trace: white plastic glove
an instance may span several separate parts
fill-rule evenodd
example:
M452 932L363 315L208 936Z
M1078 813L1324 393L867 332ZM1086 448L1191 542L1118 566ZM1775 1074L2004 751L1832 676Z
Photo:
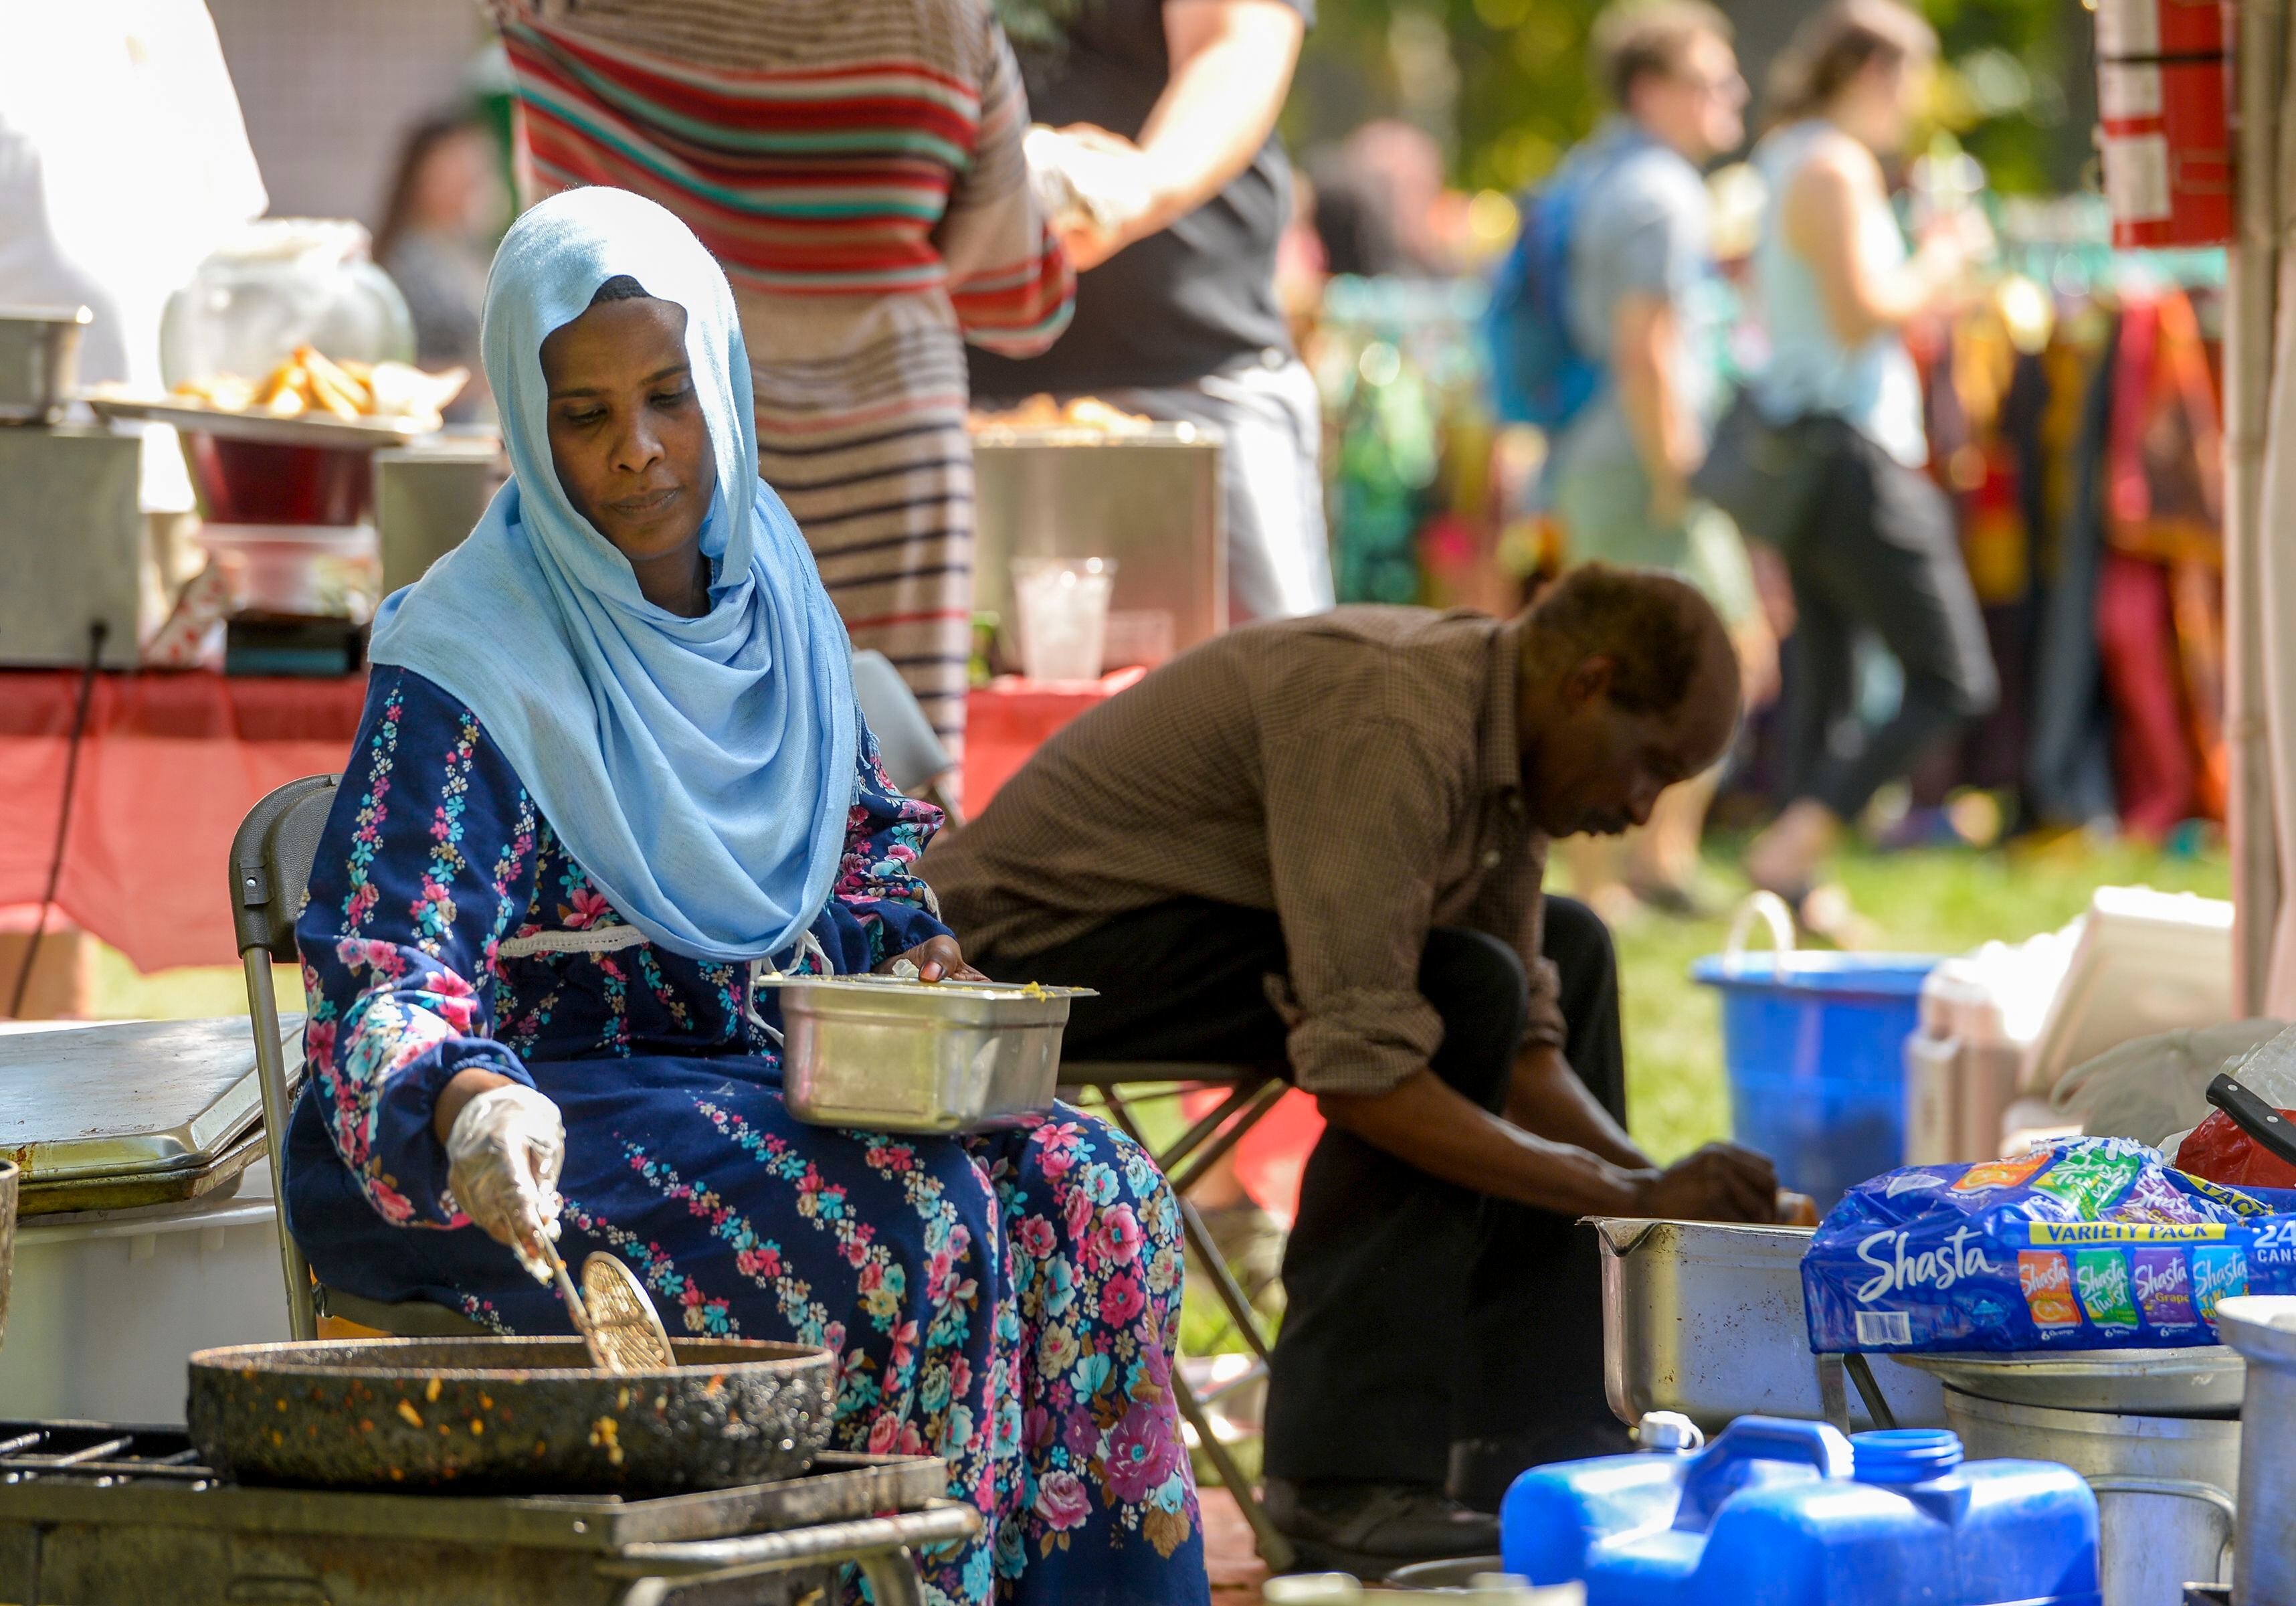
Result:
M565 1155L565 1130L558 1107L536 1090L517 1083L488 1089L471 1099L459 1112L448 1134L449 1185L461 1211L493 1238L511 1248L526 1271L539 1282L550 1284L554 1275L541 1251L542 1239L560 1236L562 1202L557 1190Z

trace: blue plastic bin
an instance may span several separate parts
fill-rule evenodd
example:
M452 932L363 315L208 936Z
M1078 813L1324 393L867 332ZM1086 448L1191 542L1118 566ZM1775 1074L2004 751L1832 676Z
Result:
M1590 1606L2098 1606L2098 1508L2081 1476L2056 1462L1999 1460L1964 1463L1958 1437L1942 1429L1893 1430L1846 1437L1826 1423L1748 1417L1736 1421L1708 1448L1693 1454L1644 1453L1538 1467L1521 1475L1505 1495L1500 1518L1505 1570L1542 1586L1583 1580Z
M1755 953L1702 958L1693 965L1693 978L1721 991L1724 1043L1735 1140L1773 1157L1783 1185L1812 1195L1823 1213L1850 1187L1905 1163L1904 1044L1916 1028L1921 986L1940 956L1824 952Z

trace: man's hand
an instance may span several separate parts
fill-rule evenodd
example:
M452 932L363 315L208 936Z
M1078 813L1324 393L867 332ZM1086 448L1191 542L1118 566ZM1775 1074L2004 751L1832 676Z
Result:
M1714 1142L1644 1182L1635 1214L1652 1218L1774 1223L1779 1220L1779 1191L1775 1168L1768 1157L1734 1144Z
M1027 149L1033 169L1043 168L1042 180L1070 198L1070 203L1054 217L1073 270L1083 273L1098 265L1144 233L1153 202L1154 169L1137 144L1091 124L1073 124L1056 129L1032 129Z
M1135 157L1139 165L1127 169L1114 137L1095 129L1103 144L1089 154L1107 158L1106 177L1138 190L1143 199L1136 208L1127 204L1119 224L1064 234L1064 245L1077 271L1087 270L1137 240L1160 232L1216 195L1247 169L1269 137L1288 92L1306 26L1300 13L1281 0L1167 0L1162 12L1170 73L1164 92L1143 125ZM1078 170L1086 185L1099 187L1087 163ZM1080 127L1062 132L1082 136Z
M964 960L959 943L953 935L938 935L874 968L877 974L890 974L902 959L914 965L920 979L928 983L947 979L982 981L989 979Z

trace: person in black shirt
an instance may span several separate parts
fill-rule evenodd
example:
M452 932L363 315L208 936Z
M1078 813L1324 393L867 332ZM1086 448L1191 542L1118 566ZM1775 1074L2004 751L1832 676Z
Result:
M1077 0L1046 8L1061 15L1056 37L1036 41L1014 30L1033 115L1088 139L1119 174L1111 186L1130 197L1120 220L1070 234L1065 243L1081 276L1070 328L1044 356L1021 361L970 352L972 391L990 407L1046 391L1063 398L1088 394L1150 417L1214 426L1224 432L1232 606L1239 620L1322 612L1333 602L1319 468L1320 415L1315 383L1294 350L1273 284L1277 243L1291 212L1291 176L1274 130L1312 11L1312 0Z

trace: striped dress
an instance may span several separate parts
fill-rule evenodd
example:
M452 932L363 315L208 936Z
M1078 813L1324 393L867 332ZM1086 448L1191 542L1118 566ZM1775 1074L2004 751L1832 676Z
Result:
M961 756L972 603L972 465L964 421L968 398L964 342L1015 357L1041 351L1066 327L1074 280L1032 197L1021 153L1028 110L1010 50L982 0L492 0L518 83L526 147L540 188L608 184L648 194L682 217L719 259L734 288L753 367L760 469L796 516L857 647L880 649L898 665L954 756Z

